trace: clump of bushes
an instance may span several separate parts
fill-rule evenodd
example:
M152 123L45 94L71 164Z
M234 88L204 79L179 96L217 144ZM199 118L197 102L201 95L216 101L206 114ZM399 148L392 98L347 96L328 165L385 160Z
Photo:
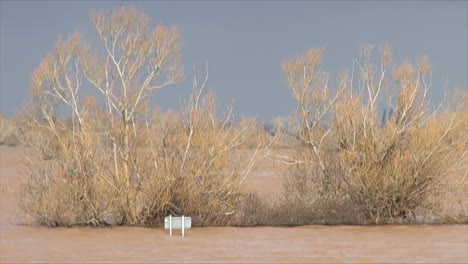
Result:
M351 72L340 74L337 87L329 88L329 75L319 70L324 49L311 49L305 54L284 61L282 66L287 83L299 108L288 120L277 119L270 134L255 120L234 121L230 111L222 118L217 113L216 101L213 93L203 94L209 74L201 83L194 76L191 96L177 112L150 111L151 100L159 89L182 80L183 74L180 58L181 44L179 30L175 27L157 26L153 31L149 27L149 18L133 8L122 8L112 12L96 11L91 16L105 50L104 56L94 51L77 33L67 39L58 41L53 52L44 59L32 76L32 103L22 115L22 141L36 152L25 160L27 177L21 186L20 207L39 224L48 226L103 225L161 225L165 215L191 215L196 226L217 225L236 225L245 226L270 225L417 223L420 216L438 211L443 203L449 203L466 194L466 174L468 170L467 95L462 93L455 102L436 110L430 109L427 104L429 63L423 58L414 65L406 62L399 66L392 65L390 46L382 45L380 60L374 60L371 46L364 47ZM244 184L257 159L271 153L274 147L286 148L272 156L286 165L283 195L267 198L246 191ZM0 116L0 145L17 132L15 124ZM466 212L458 212L445 220L451 222L466 221ZM99 95L85 97L83 91L91 88Z
M296 131L298 139L293 156L283 162L290 163L289 175L286 179L284 205L299 204L306 208L313 208L325 213L325 219L337 219L330 212L353 212L347 216L357 215L360 223L410 222L416 219L415 213L424 209L431 211L440 207L440 198L454 190L453 178L466 176L468 135L460 132L466 124L460 114L448 114L452 111L466 111L462 104L451 104L451 108L432 110L427 106L427 95L430 85L426 77L430 70L430 66L425 58L418 61L416 65L406 62L391 69L391 48L385 44L381 49L380 60L376 66L371 55L373 49L369 46L362 48L360 60L355 61L358 71L342 74L337 88L328 88L328 76L319 70L324 49L311 49L306 54L284 61L283 70L288 84L299 107L294 121L300 128ZM385 94L391 115L379 119L379 106ZM347 217L336 222L354 222ZM309 222L322 222L319 217Z
M246 128L227 126L225 120L206 118L215 112L215 108L211 108L214 98L209 95L196 109L192 107L189 113L163 113L155 112L147 124L135 124L134 128L139 136L131 139L133 146L130 155L132 161L128 169L131 174L129 186L119 174L123 171L122 164L114 163L112 144L110 140L99 136L100 130L80 131L88 134L75 139L64 127L58 147L46 156L54 158L34 160L30 163L30 178L22 186L21 203L24 210L41 224L52 226L95 225L160 225L165 215L191 215L196 226L235 224L238 219L234 216L243 203L246 196L243 186L244 180L257 157L234 155L237 148L241 146ZM44 142L38 141L38 153L46 149L41 146ZM80 142L79 146L73 144L72 140Z
M31 158L27 165L29 178L22 184L20 204L23 210L40 224L51 226L96 225L160 225L165 215L191 215L196 226L233 224L246 195L243 187L244 181L262 150L261 144L257 145L255 152L249 156L234 155L246 141L248 132L251 128L248 122L235 123L230 112L223 118L217 116L215 98L211 93L203 97L203 92L208 77L200 84L194 76L192 95L179 112L171 113L150 112L148 105L158 89L181 80L182 74L179 56L180 48L180 34L177 28L161 26L150 32L148 18L133 8L123 8L110 13L103 11L94 12L91 16L106 51L104 56L97 55L75 34L65 41L59 40L53 53L49 54L34 73L32 78L33 102L29 112L23 114L29 135L24 141L37 152L37 159ZM82 93L84 82L96 89L100 97L84 97Z

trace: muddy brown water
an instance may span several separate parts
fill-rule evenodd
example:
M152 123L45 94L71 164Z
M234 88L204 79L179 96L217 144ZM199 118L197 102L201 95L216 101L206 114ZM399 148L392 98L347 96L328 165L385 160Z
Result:
M337 226L273 227L240 228L226 227L188 229L183 239L177 231L171 238L168 232L160 228L119 227L115 228L51 228L22 226L18 224L19 211L14 198L21 175L19 172L20 148L0 147L0 181L1 185L0 248L0 263L21 262L71 262L75 263L106 262L218 262L323 262L330 263L343 262L406 263L425 262L468 263L468 225L434 226ZM267 193L272 189L276 191L280 189L279 177L265 170L253 175L250 183L254 189L269 188L268 190L258 190ZM270 183L262 187L262 180Z

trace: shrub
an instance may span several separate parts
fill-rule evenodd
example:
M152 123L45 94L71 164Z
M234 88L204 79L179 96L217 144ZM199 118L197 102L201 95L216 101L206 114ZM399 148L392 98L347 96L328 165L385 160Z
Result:
M174 113L150 113L148 105L157 90L183 78L179 57L180 47L180 35L178 29L159 26L152 32L148 30L149 18L132 8L123 8L109 13L105 11L92 12L92 18L106 51L103 57L93 53L88 45L83 43L78 35L73 35L66 41L59 40L53 53L47 56L32 76L33 102L24 119L30 135L24 140L38 152L39 161L31 156L27 165L29 178L22 184L21 207L40 224L52 226L69 225L148 225L161 224L165 215L192 215L195 226L235 224L235 216L245 196L243 183L263 148L259 144L251 157L236 155L238 148L245 143L250 127L241 123L237 126L229 112L224 119L217 117L214 95L201 96L209 75L200 85L194 77L192 95L181 111ZM87 82L98 91L104 104L100 106L98 98L90 96L83 100L82 82Z
M377 224L396 220L414 219L416 211L422 208L434 209L440 205L440 197L451 191L448 181L454 173L466 170L467 134L458 132L463 125L461 115L452 115L441 110L431 111L427 106L427 94L429 86L426 76L431 68L426 59L419 60L416 66L406 62L393 70L393 79L389 78L390 73L388 69L391 64L391 51L388 45L381 47L381 59L378 66L373 64L371 56L373 50L369 45L361 50L361 60L357 61L359 78L354 72L343 74L338 81L339 85L334 93L328 87L328 75L318 71L324 49L312 49L300 57L287 60L283 63L283 71L293 95L299 106L295 121L299 128L296 132L299 139L295 154L286 161L291 165L290 174L285 185L285 192L288 199L308 207L338 207L342 210L347 210L350 205L362 213L367 221ZM378 107L384 92L392 90L398 92L395 98L388 92L387 102L394 104L392 116L382 118L385 123L378 123ZM356 91L353 87L356 83L360 84Z

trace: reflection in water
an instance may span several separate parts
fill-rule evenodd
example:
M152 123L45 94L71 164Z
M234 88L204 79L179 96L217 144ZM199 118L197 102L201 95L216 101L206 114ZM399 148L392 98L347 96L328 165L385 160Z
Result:
M326 262L412 262L468 262L468 226L346 226L312 226L288 228L261 227L257 228L195 228L188 230L184 239L177 232L171 238L164 229L127 227L109 228L50 228L21 226L13 223L17 220L18 209L13 196L18 185L18 174L19 149L0 147L1 208L0 227L0 262L147 262Z

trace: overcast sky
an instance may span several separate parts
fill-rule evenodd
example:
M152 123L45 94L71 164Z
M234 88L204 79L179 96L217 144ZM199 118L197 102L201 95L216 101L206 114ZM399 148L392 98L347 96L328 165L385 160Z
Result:
M192 65L196 64L203 68L204 60L208 61L210 73L208 88L213 89L219 100L219 105L224 106L234 103L236 116L255 117L261 120L269 120L277 116L288 115L295 107L290 92L285 86L280 67L281 61L286 57L293 56L312 47L321 46L326 48L323 69L335 76L339 71L350 68L360 45L366 43L379 44L388 41L392 44L395 62L399 63L406 59L413 60L427 54L433 66L433 96L436 101L447 88L468 89L468 1L416 1L412 2L396 1L375 2L365 1L335 1L329 2L307 1L257 1L253 2L241 1L180 1L174 2L152 1L113 2L109 1L2 1L0 7L0 113L9 116L21 110L23 104L29 100L29 84L31 75L42 59L51 51L59 35L66 37L76 31L83 33L86 40L97 43L97 35L89 17L89 12L94 9L115 8L124 5L133 5L151 17L153 26L160 23L179 26L182 30L184 47L182 52L186 77L185 81L161 91L156 97L154 104L164 109L177 109L181 99L187 97L191 86Z

